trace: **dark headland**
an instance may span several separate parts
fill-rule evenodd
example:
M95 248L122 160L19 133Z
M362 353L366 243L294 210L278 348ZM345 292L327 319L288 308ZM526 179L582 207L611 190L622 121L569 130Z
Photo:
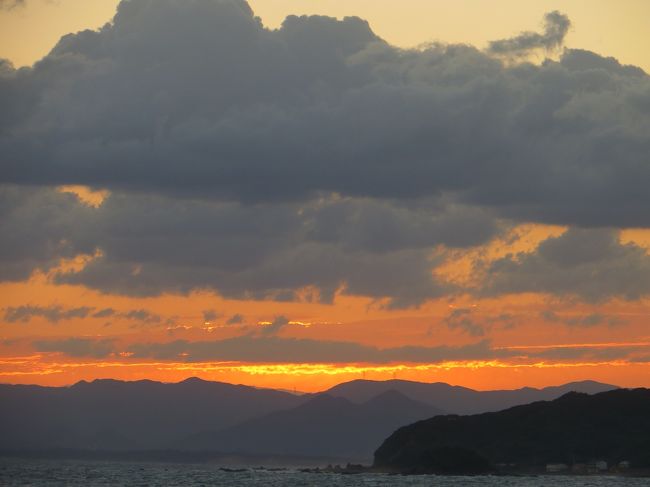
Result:
M599 473L648 474L650 470L650 389L620 389L592 395L571 392L555 400L514 407L503 411L467 416L450 415L438 416L403 427L394 432L375 452L374 469L407 473L469 474L494 472L507 473Z

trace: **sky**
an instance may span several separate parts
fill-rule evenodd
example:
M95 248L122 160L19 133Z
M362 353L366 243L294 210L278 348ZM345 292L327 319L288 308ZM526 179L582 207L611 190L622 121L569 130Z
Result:
M98 378L180 380L190 377L301 391L317 391L354 378L441 381L483 390L549 386L587 378L629 387L650 385L650 198L646 189L650 174L650 59L644 22L650 12L647 1L499 1L240 0L4 1L0 1L0 198L0 382L60 385Z

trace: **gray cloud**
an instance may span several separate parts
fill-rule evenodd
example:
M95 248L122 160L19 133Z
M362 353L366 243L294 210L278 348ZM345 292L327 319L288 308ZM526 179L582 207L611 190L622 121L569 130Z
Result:
M208 342L194 342L179 340L163 343L137 343L124 348L113 338L77 338L58 340L41 340L31 343L35 350L43 352L58 352L74 357L104 358L113 354L129 352L132 359L147 359L184 362L225 361L255 363L321 363L328 364L351 363L370 363L379 364L398 363L433 364L448 361L507 359L572 360L627 360L635 362L646 362L648 346L643 344L632 344L621 346L583 347L555 347L539 350L511 350L492 347L488 339L461 346L407 346L382 349L353 342L345 342L287 338L259 335L246 335L235 338Z
M289 319L286 317L281 315L274 318L274 319L270 324L263 327L262 332L263 335L274 335L276 334L289 324Z
M115 343L114 339L71 338L70 338L63 340L42 340L31 343L35 349L40 352L56 352L63 353L71 357L81 358L85 357L101 359L113 354Z
M221 316L222 315L214 310L210 309L211 310L204 310L203 313L203 320L206 322L210 322L215 320Z
M348 294L390 299L389 307L408 307L442 295L468 291L483 295L524 292L541 292L600 301L614 296L632 300L650 293L649 264L645 249L632 244L620 245L617 230L572 228L564 235L544 241L534 252L507 256L482 269L486 279L478 289L466 289L441 281L432 272L445 258L444 250L432 258L435 247L453 248L484 243L507 227L479 208L435 203L408 205L379 200L332 197L309 202L255 205L207 200L191 200L133 193L114 193L98 208L87 208L70 195L47 189L18 190L10 188L0 194L6 196L0 212L8 216L0 222L4 232L0 244L6 251L0 253L0 270L5 269L4 278L23 279L36 269L49 269L62 257L101 251L102 256L93 260L81 271L54 272L54 282L80 284L106 292L147 297L165 292L187 293L195 289L211 289L229 298L295 300L295 290L311 285L319 289L322 302L331 302L336 291L342 288ZM477 336L488 323L473 323L471 319L449 322ZM131 310L123 317L158 323L162 318L143 314L144 310ZM40 224L39 239L34 239L30 229Z
M244 316L240 314L235 314L229 318L226 323L226 324L231 325L242 324L244 321Z
M381 349L356 343L286 338L274 336L243 336L235 338L210 342L190 342L183 340L160 344L137 344L130 346L128 350L136 358L149 358L161 360L206 361L206 360L256 362L261 363L351 363L358 362L381 363L399 362L432 363L448 360L477 360L510 355L510 352L493 350L488 341L481 341L471 345L456 347L441 346L435 347L416 347L412 346Z
M543 33L528 32L524 32L512 38L493 41L489 43L489 50L495 54L506 55L525 55L530 51L536 49L554 50L562 46L565 37L571 25L569 18L564 14L557 11L553 11L546 14L544 18L545 22Z
M453 308L450 312L442 321L449 329L453 330L457 329L472 336L478 337L483 336L494 327L509 328L514 326L518 318L508 313L503 313L496 315L484 315L476 312L477 309L471 308Z
M82 284L106 292L145 296L168 292L186 293L194 289L212 289L228 297L285 299L292 298L295 290L307 286L318 287L321 301L331 301L335 292L344 287L349 294L392 298L392 306L409 306L443 293L445 286L434 279L431 270L439 261L430 256L436 245L470 245L489 240L501 227L483 210L458 206L406 206L382 201L327 198L300 204L292 203L253 206L215 201L201 201L128 193L114 193L98 208L87 208L69 195L45 189L24 192L9 190L4 211L9 217L0 223L8 235L31 239L31 222L47 221L36 243L26 242L34 248L26 253L18 238L12 244L15 252L0 253L0 270L4 257L9 268L20 267L21 273L5 273L6 278L23 279L37 268L46 269L58 263L56 249L72 254L76 251L92 254L100 250L102 255L79 272L57 272L53 277L56 282ZM65 245L59 244L66 234Z
M600 313L593 313L582 315L561 316L552 310L545 310L540 313L540 315L543 319L550 322L558 322L563 323L569 326L590 327L603 325L612 326L624 325L625 321L615 316L611 316Z
M472 336L483 336L485 333L484 327L476 322L471 316L473 311L469 308L459 308L451 311L447 317L442 321L451 329L459 329L467 333Z
M0 0L0 10L11 10L17 7L21 7L25 5L25 0Z
M102 318L114 316L117 312L114 309L110 308L105 308L96 312L91 315L95 318Z
M38 306L24 305L22 306L4 308L3 320L10 323L23 322L28 322L33 318L43 318L52 323L57 323L63 320L88 317L97 318L101 318L112 317L118 319L123 319L143 322L144 323L160 323L163 318L159 315L155 314L143 309L128 310L120 312L110 308L106 308L96 311L94 307L88 307L64 308L58 305L46 307Z
M352 17L341 21L320 17L289 17L277 31L265 29L242 0L135 0L121 3L113 23L100 30L65 36L47 57L30 69L5 72L0 80L0 100L7 108L0 118L2 163L1 181L24 184L85 184L117 190L135 190L251 203L309 199L332 192L359 198L414 200L448 195L460 202L493 207L503 215L519 219L583 225L648 225L650 199L643 183L650 175L647 165L650 79L641 71L585 51L567 50L559 62L507 66L487 53L467 46L434 46L421 51L404 51L390 46L374 35L364 21ZM545 34L524 35L514 44L556 46L566 31L568 20L559 13L550 13Z
M160 323L162 319L159 315L155 314L143 309L137 309L133 310L130 310L119 314L118 317L138 321L145 323Z
M95 247L95 242L87 238L87 226L92 220L92 213L88 207L78 204L74 196L50 190L0 186L0 279L4 281L19 281L28 278L35 269L46 271L58 264L60 259L73 257L78 254L93 254Z
M87 307L80 307L69 309L65 309L60 306L54 306L46 307L25 305L17 307L8 307L4 309L4 321L12 323L21 322L29 322L32 318L37 317L43 318L52 323L57 323L63 320L79 318L85 318L92 312L93 308Z
M618 231L607 229L577 229L573 228L558 237L552 237L542 242L534 252L507 256L492 263L488 269L484 292L490 294L537 292L574 296L590 301L599 301L614 297L633 300L650 293L650 258L644 249L632 243L620 244ZM597 324L598 314L584 319L582 325Z
M210 289L230 298L295 300L295 290L313 285L329 303L337 291L390 300L389 307L406 307L458 290L431 274L441 260L432 256L434 248L464 248L486 242L503 229L503 222L548 222L582 227L649 226L650 78L639 69L587 51L566 50L557 63L506 65L493 55L468 46L435 46L423 50L398 50L376 37L365 21L355 18L289 17L277 31L264 28L243 0L133 0L121 3L113 22L99 30L65 36L45 58L29 69L0 64L0 280L25 280L35 270L53 269L61 258L102 253L80 272L56 272L54 283L82 284L107 293L147 296ZM602 298L610 294L629 298L646 293L644 277L637 272L641 286L609 279L610 286L590 290L581 287L586 275L555 279L561 286L554 291L550 275L517 288L516 279L525 279L519 262L502 260L492 268L487 294L532 288ZM85 184L113 192L99 209L48 189L57 184ZM519 44L557 45L568 28L568 20L555 12L548 15L545 34L520 36Z

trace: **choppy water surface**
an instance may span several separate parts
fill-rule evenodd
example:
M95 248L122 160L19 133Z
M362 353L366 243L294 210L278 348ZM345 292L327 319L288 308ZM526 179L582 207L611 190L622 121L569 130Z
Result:
M435 486L443 487L476 486L512 486L535 487L555 486L578 487L623 486L627 487L650 486L650 479L639 479L603 476L599 477L494 477L488 476L464 477L410 476L393 476L373 474L347 475L304 473L294 469L271 471L258 468L247 468L241 472L225 472L216 465L179 465L173 464L65 461L47 461L8 459L0 459L0 486L114 486L122 485L137 486L267 486L271 487L290 486L318 487L323 486L363 487L404 486L414 487Z

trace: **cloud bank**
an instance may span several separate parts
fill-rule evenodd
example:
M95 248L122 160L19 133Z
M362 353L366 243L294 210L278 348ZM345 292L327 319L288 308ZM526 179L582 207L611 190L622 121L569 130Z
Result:
M512 224L534 222L574 226L583 238L571 240L573 231L557 242L590 248L592 235L602 251L585 264L581 251L567 253L568 266L547 241L536 253L503 259L489 268L482 295L528 291L575 294L595 301L616 295L630 300L648 293L645 255L638 249L616 245L613 228L649 226L650 79L643 71L587 51L566 48L558 60L539 64L501 62L499 54L559 48L571 23L562 13L548 13L544 33L529 33L492 43L487 53L466 45L434 45L422 50L398 50L375 35L366 22L358 18L288 17L278 30L267 30L243 0L123 0L113 21L101 29L64 36L46 57L30 68L15 69L7 62L0 64L0 231L0 280L25 280L35 270L51 271L61 259L83 254L96 257L80 272L53 271L53 282L80 284L105 292L142 296L207 289L235 298L293 299L298 288L317 287L320 301L330 302L336 292L390 299L389 306L409 306L459 290L433 276L441 251L482 245ZM111 191L101 207L91 208L53 188L74 183ZM623 280L626 266L637 266L630 283ZM603 282L588 282L595 271Z
M98 339L88 338L36 341L31 344L39 352L57 352L74 357L82 356L100 358L113 354L125 352L133 359L176 360L186 362L221 361L239 361L251 363L390 363L394 362L429 363L460 360L481 360L514 355L510 351L493 349L487 340L456 347L443 345L431 347L410 346L381 349L374 347L351 342L285 338L264 334L260 336L246 335L225 340L192 342L183 339L164 343L135 343L123 349L114 339Z

